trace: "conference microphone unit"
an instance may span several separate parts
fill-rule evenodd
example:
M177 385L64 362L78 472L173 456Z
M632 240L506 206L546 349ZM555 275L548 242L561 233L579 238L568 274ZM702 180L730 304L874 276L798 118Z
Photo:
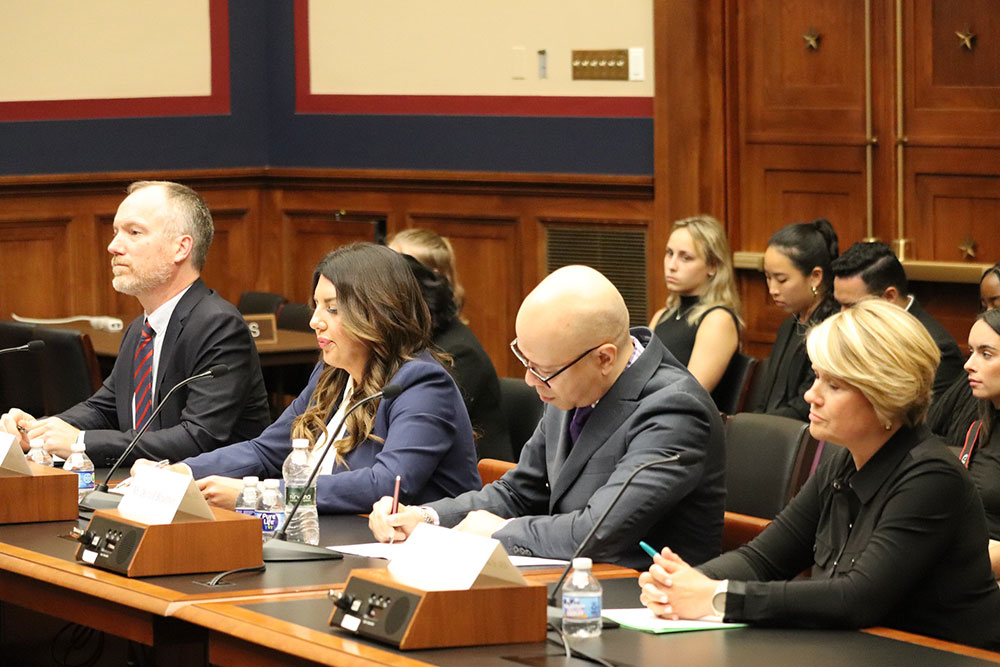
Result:
M32 340L25 344L20 346L3 349L0 349L0 354L2 354L25 351L34 352L41 350L45 346L45 342L41 340Z
M286 508L285 521L270 540L263 544L263 560L267 562L340 559L342 555L329 549L316 545L287 541L286 531L306 494L302 492L291 509ZM334 429L328 430L331 435L312 471L305 485L306 489L311 487L322 465L334 442L335 434L339 434L347 418L358 408L372 401L382 398L389 400L396 398L403 390L399 385L390 384L384 387L382 391L376 393L357 402L347 410Z
M87 494L79 503L79 517L88 519L96 509L112 509L117 507L121 500L122 496L109 491L108 482L121 465L131 453L156 416L176 390L192 382L210 377L215 378L226 375L230 370L228 364L217 364L203 372L185 379L173 386L159 402L147 420L111 468L103 482L93 491Z
M694 454L685 452L648 462L636 468L626 480L608 506L576 549L549 596L547 602L549 607L557 607L557 597L567 576L572 568L572 561L581 554L584 549L590 542L597 531L633 480L637 474L651 467L668 464L679 463L685 465L691 462L696 458Z

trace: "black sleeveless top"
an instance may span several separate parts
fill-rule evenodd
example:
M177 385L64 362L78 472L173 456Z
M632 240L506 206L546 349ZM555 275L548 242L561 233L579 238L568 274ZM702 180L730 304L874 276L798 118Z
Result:
M707 314L718 308L722 309L731 314L739 332L738 319L732 310L721 305L710 308L699 318L695 324L690 324L687 320L687 316L691 309L699 303L699 297L695 295L681 296L679 307L671 312L665 312L655 325L654 332L678 361L687 366L690 360L698 329Z

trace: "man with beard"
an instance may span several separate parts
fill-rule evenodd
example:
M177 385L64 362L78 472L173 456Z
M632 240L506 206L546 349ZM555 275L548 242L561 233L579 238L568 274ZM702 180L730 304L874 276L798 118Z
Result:
M115 291L137 297L145 312L126 329L113 371L94 396L56 416L39 419L13 408L0 419L0 429L18 435L23 449L27 449L29 439L41 439L49 452L66 458L82 431L89 456L97 467L111 465L150 417L159 400L179 381L223 363L230 368L225 376L194 382L179 389L153 420L132 457L177 460L257 436L269 422L267 399L256 348L244 320L234 306L206 286L199 276L214 232L212 217L202 197L186 186L164 181L140 181L132 184L114 219L114 237L109 245Z

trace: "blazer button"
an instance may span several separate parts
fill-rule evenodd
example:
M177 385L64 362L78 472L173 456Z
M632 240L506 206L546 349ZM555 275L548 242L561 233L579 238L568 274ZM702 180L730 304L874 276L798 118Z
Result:
M840 490L841 488L841 484L839 480L835 480L832 484L832 487L836 490Z

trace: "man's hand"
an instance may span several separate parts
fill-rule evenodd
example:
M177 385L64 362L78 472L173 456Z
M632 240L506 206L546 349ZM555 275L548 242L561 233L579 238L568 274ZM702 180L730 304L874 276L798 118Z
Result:
M638 578L641 590L640 601L657 616L673 620L684 619L697 619L713 613L712 598L719 582L711 579L691 567L666 546L654 559L654 564Z
M60 419L55 417L37 419L27 433L29 439L41 439L46 450L50 453L67 459L71 452L71 445L77 440L80 430Z
M400 503L397 508L397 513L391 514L393 498L389 496L384 496L373 505L369 518L369 526L376 540L380 542L399 542L405 540L418 524L422 522L422 515L415 508L406 506Z
M35 418L25 412L16 408L12 408L0 418L0 431L14 436L19 443L23 451L27 452L31 445L26 431L35 424Z
M236 500L244 487L243 480L214 475L197 480L198 487L204 497L209 504L217 507L230 510L234 510Z
M486 537L490 537L505 524L507 520L485 510L476 510L468 513L466 516L454 529L459 531L466 532Z

